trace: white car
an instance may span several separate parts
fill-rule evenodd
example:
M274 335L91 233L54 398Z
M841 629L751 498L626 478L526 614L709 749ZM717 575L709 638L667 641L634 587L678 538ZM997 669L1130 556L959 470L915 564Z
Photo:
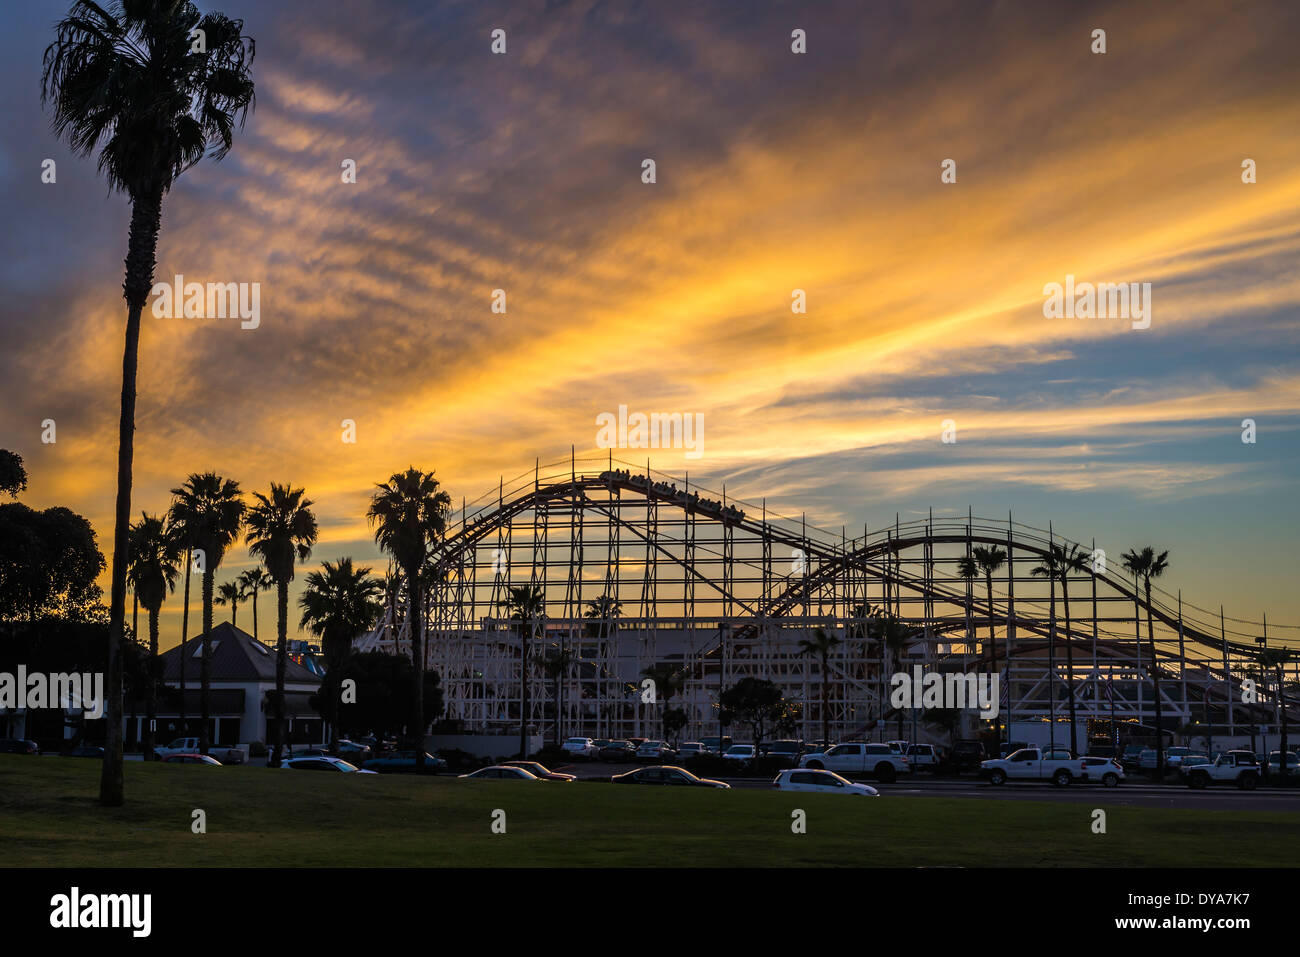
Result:
M818 793L844 794L877 797L880 793L870 786L852 782L831 771L807 769L789 769L779 773L771 786L779 790Z
M755 745L738 744L733 745L724 752L722 756L725 760L732 761L742 765L746 765L753 762L757 753Z
M1099 782L1108 787L1115 787L1127 779L1120 760L1099 756L1086 756L1079 759L1078 768L1072 773L1080 780L1090 782Z
M657 740L647 740L638 747L634 757L636 761L663 761L675 757L676 752L665 741Z
M684 742L677 750L677 755L679 760L686 760L692 758L711 754L712 753L706 745L700 742Z
M376 774L374 771L359 769L348 762L335 757L323 755L291 758L283 762L281 767L287 769L353 773L362 774Z
M598 751L594 739L583 737L572 737L565 740L561 746L561 749L572 756L593 759L597 756Z
M520 767L501 765L494 765L473 772L459 775L459 778L468 779L513 780L539 781L543 779Z

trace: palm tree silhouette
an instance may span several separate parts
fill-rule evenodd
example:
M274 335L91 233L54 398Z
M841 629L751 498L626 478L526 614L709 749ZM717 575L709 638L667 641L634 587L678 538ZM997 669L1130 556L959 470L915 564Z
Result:
M143 741L143 753L146 761L153 761L155 740L154 726L157 709L159 614L167 593L175 588L182 548L176 536L161 517L142 514L141 520L130 527L130 545L131 565L128 573L134 593L145 608L149 618L149 650L146 717Z
M1151 606L1151 580L1161 576L1168 567L1168 550L1157 555L1153 547L1147 546L1140 549L1131 549L1122 556L1123 566L1137 579L1141 580L1144 590L1147 609L1148 645L1151 658L1150 668L1153 684L1153 692L1155 700L1157 776L1163 779L1164 765L1162 718L1162 706L1159 687L1159 670L1154 642L1153 617Z
M430 548L440 541L445 531L445 516L451 505L450 497L440 486L432 471L427 474L410 466L406 472L394 473L386 483L376 486L366 517L374 528L376 543L396 561L405 578L408 606L407 620L411 638L411 651L414 668L414 691L410 733L418 739L415 746L417 765L422 767L424 751L423 731L424 723L423 692L424 658L420 574Z
M237 612L238 604L244 595L237 580L221 583L217 588L214 600L215 604L224 606L228 604L232 607L232 616L231 620L232 626L237 626Z
M1053 544L1049 545L1049 553L1040 565L1031 572L1035 575L1050 576L1061 583L1065 626L1065 646L1067 661L1067 697L1070 728L1070 749L1073 754L1078 754L1072 647L1071 618L1069 599L1069 575L1087 570L1087 558L1080 550L1078 545L1072 543L1067 546ZM1051 679L1055 681L1055 671L1053 666Z
M800 639L799 646L803 654L819 656L821 663L821 704L822 726L822 744L830 745L828 700L830 676L829 671L829 655L842 641L837 636L829 635L821 628L816 628L813 639Z
M537 636L539 623L545 612L544 592L540 585L533 585L509 587L507 598L502 602L515 626L521 645L521 702L520 725L520 759L526 759L529 753L527 736L529 689L528 659L530 640Z
M351 557L343 557L337 563L323 562L321 570L308 573L305 578L305 588L298 601L303 613L299 624L321 640L328 673L341 668L354 639L371 627L382 612L384 583L372 575L370 566L354 567ZM336 745L338 735L337 720L338 699L331 698L322 703L330 729L330 745Z
M565 673L575 659L573 652L566 650L555 649L549 652L541 661L542 670L550 680L554 682L554 691L553 698L555 710L554 737L554 743L558 748L561 737L561 703L562 680Z
M189 0L123 0L102 6L90 0L75 0L44 53L41 86L42 103L52 106L52 128L77 155L89 156L99 148L98 167L112 190L126 193L132 206L123 290L128 309L123 363L107 665L106 745L100 788L100 803L116 807L124 802L121 712L122 662L135 418L137 362L141 315L152 285L163 198L178 177L207 153L219 160L232 148L235 121L242 124L254 100L254 87L249 72L255 51L253 40L242 35L243 23L218 13L201 14Z
M1274 673L1280 722L1280 757L1279 778L1284 783L1287 773L1288 733L1289 726L1284 693L1284 666L1295 658L1295 652L1284 648L1263 648L1258 653L1258 660L1261 668L1271 669Z
M992 575L1004 565L1008 554L998 546L978 546L973 549L973 556L976 563L985 576L987 605L989 614L990 678L996 675L997 650L995 637L993 592L992 591ZM1002 739L1000 727L1000 717L994 721L999 743Z
M211 634L213 625L214 577L227 549L240 535L246 508L237 482L223 478L213 472L192 474L181 487L172 490L173 497L172 514L177 517L190 537L193 550L201 556L203 620L200 699L201 705L201 720L199 735L201 753L208 754L210 742L210 670Z
M247 540L250 553L261 561L277 588L277 637L275 715L275 733L270 766L279 767L285 738L284 687L287 656L288 588L294 577L295 561L307 561L317 538L318 528L304 489L272 483L269 495L253 492L255 502L247 514Z
M242 599L251 601L254 627L253 635L255 639L259 639L258 628L258 607L257 600L259 593L270 589L274 583L263 567L259 565L244 571L238 578L241 591Z

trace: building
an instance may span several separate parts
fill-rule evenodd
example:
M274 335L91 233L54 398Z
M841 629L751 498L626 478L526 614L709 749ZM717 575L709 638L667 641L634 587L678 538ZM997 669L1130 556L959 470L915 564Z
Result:
M228 622L213 627L210 654L210 732L213 745L249 745L255 742L268 742L274 717L273 695L276 685L276 649L261 642ZM158 696L156 740L161 744L183 735L197 733L201 708L199 684L203 650L202 634L188 639L185 645L185 688L183 702L180 693L182 654L180 645L160 655L164 688ZM288 740L294 744L315 744L324 741L324 723L309 701L320 688L321 678L289 657L285 666L285 711L288 727ZM125 736L128 748L138 747L144 728L144 702L133 700L127 704ZM187 716L182 724L181 711Z

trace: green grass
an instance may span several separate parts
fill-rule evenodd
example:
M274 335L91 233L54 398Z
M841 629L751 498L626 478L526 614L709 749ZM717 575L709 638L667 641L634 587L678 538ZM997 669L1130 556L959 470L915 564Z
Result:
M594 783L538 784L383 776L307 774L261 768L126 764L127 805L110 810L96 805L99 761L0 756L0 865L9 866L732 866L1156 866L1291 865L1300 831L1300 814L1109 807L1100 793L1095 804L929 798L861 799L837 796L779 794L766 790L659 789ZM1091 833L1092 807L1107 808L1108 834ZM198 807L207 813L207 834L191 833L191 813ZM507 834L491 833L491 813L498 807L507 813ZM807 811L807 834L791 834L791 810Z

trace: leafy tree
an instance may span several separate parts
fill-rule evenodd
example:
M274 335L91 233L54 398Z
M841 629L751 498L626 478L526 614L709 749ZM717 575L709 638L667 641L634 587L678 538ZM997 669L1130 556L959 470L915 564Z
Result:
M38 511L18 502L0 504L0 620L26 619L31 624L47 614L77 619L92 618L103 594L95 582L105 566L105 560L97 545L94 531L86 519L64 507L54 507Z
M8 450L0 449L0 492L8 493L12 497L16 498L18 494L27 489L27 474L21 456Z
M411 718L414 667L405 655L373 651L364 653L349 653L338 667L327 671L317 695L313 696L311 704L327 721L330 707L326 702L337 702L337 720L340 734L361 735L373 732L380 735L400 732ZM442 714L443 704L440 677L435 671L424 672L421 698L423 710L422 723L429 724ZM356 683L355 702L342 702L341 689L343 681L350 679Z
M759 749L769 733L789 728L795 713L784 697L779 686L770 680L751 677L745 677L722 693L720 701L723 725L739 724L747 726L750 730L755 748Z
M100 790L101 804L119 806L124 799L120 710L122 678L120 655L125 625L126 574L135 425L136 381L141 315L152 284L163 197L181 174L208 153L220 160L232 147L235 121L242 124L255 98L249 71L254 54L253 40L242 35L243 23L218 13L201 14L189 0L120 0L102 5L91 0L75 0L43 56L42 102L52 107L52 128L78 155L89 156L99 148L98 167L111 189L127 193L132 208L123 292L128 307L123 364L106 687L109 725ZM195 47L195 30L201 31L202 49Z

